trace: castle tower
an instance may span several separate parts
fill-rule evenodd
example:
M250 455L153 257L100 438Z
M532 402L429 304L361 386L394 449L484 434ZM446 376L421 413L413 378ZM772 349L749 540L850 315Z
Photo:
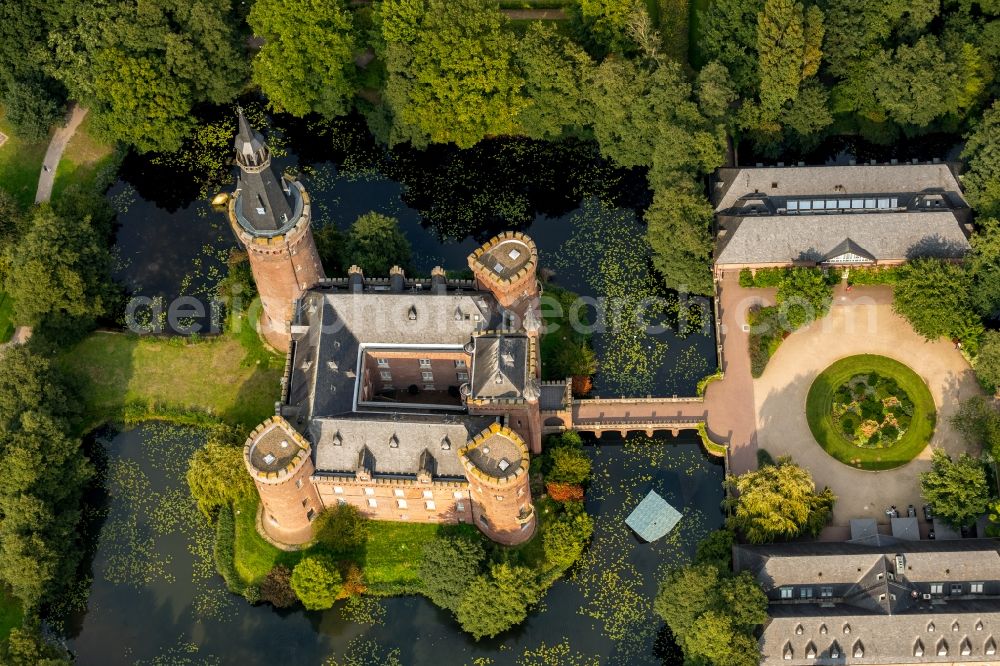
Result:
M495 423L470 440L458 453L470 485L470 495L473 519L477 527L492 540L507 545L516 545L524 542L532 536L536 523L529 483L529 458L527 446L520 436L509 428Z
M312 539L312 521L322 508L319 496L310 478L315 470L311 455L311 446L284 418L276 416L266 420L251 433L244 446L244 462L256 485L262 503L261 525L268 536L284 544L301 544Z
M514 311L523 319L526 313L535 303L539 294L537 275L538 254L534 241L521 232L505 232L491 239L471 254L468 258L468 263L477 281L479 288L492 292L502 306Z
M241 171L228 210L229 221L239 241L246 249L263 308L260 324L265 339L278 350L287 352L290 342L290 323L294 301L325 276L310 227L311 209L309 196L302 184L287 177L276 177L271 167L269 149L261 134L251 128L242 111L238 109L238 131L235 141L236 159Z

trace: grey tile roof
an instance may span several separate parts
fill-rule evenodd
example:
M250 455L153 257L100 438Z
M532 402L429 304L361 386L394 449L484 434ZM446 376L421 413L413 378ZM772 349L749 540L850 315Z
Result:
M789 264L795 262L819 262L848 239L879 261L904 260L922 256L949 258L963 256L969 249L969 243L954 214L948 211L837 214L833 215L784 215L719 219L725 232L719 239L716 261L718 265L772 264Z
M475 348L473 353L472 396L476 398L522 398L529 377L528 364L529 344L527 336L522 334L515 335L498 333L480 335L475 338Z
M755 193L773 197L784 197L844 194L848 195L867 194L913 193L932 191L952 193L952 204L959 205L965 204L958 181L947 164L892 165L820 166L797 167L723 168L716 173L717 184L712 196L718 212L729 209L743 196Z
M566 382L554 382L552 383L546 383L541 385L540 392L539 406L541 410L561 410L564 406L563 402L566 394Z
M262 135L251 128L240 108L238 112L238 131L234 144L238 162L247 165L247 169L242 169L238 183L237 207L244 220L253 228L262 232L273 232L294 223L293 214L292 191L282 184L271 168L269 161L269 151Z
M317 472L338 472L353 475L357 468L360 451L366 446L373 464L373 475L415 475L419 469L421 454L426 450L434 457L435 477L464 478L464 472L457 452L466 442L493 422L495 418L458 415L446 419L440 416L424 417L417 415L379 415L358 414L343 418L315 418L310 428L310 438L314 443Z
M994 540L968 540L947 542L903 541L879 547L850 543L806 543L734 547L734 568L752 572L769 596L769 621L765 626L760 640L762 663L823 664L850 663L883 664L996 660L996 654L986 654L986 643L994 636L1000 640L1000 554ZM948 655L936 655L937 641L943 638L948 642ZM840 658L829 655L833 640L839 641ZM924 655L916 656L913 649L919 639L924 645ZM971 593L972 582L984 584L982 593ZM903 555L904 573L897 572L897 555ZM781 597L780 588L790 589L791 597ZM940 593L931 587L932 582L942 586ZM961 654L963 642L970 654ZM860 640L860 657L854 654ZM952 594L952 585L961 586Z

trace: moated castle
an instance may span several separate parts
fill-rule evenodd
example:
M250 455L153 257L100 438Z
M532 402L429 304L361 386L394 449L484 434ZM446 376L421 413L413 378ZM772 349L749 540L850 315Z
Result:
M312 204L302 183L272 171L268 146L239 111L235 150L240 172L227 214L233 229L247 252L262 303L261 332L270 344L288 355L276 414L254 429L245 445L245 463L256 484L262 503L259 525L274 541L299 545L312 539L312 521L325 507L350 503L371 519L474 524L491 539L504 544L519 544L533 535L535 519L528 478L530 454L541 452L539 317L536 246L521 233L505 233L491 239L467 258L474 280L451 279L437 266L429 279L411 279L395 266L388 277L368 277L355 265L346 278L326 279L310 228Z

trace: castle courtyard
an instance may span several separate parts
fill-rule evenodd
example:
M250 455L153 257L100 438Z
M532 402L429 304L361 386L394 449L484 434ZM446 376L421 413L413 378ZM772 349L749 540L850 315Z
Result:
M811 472L818 487L829 486L838 497L833 513L833 526L824 533L825 539L844 539L850 518L866 517L885 522L885 509L894 504L902 513L910 503L919 509L923 503L920 493L919 474L930 468L931 448L925 448L913 461L894 469L874 472L851 468L828 455L815 441L806 419L806 398L815 377L837 359L858 354L878 354L898 360L913 369L928 384L937 410L937 425L930 445L942 447L953 457L968 449L963 438L950 423L961 402L981 392L974 375L962 354L946 339L928 342L912 330L909 324L892 310L892 290L887 287L855 287L848 292L842 284L835 289L833 306L828 316L786 337L759 379L755 380L753 389L757 420L757 447L768 451L773 457L788 455Z

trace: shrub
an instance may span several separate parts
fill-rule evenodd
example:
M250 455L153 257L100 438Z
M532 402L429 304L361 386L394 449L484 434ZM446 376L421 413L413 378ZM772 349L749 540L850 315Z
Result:
M334 561L328 557L320 555L310 555L302 559L296 566L291 577L291 588L307 610L324 610L330 608L341 593L342 585L342 579Z
M732 567L732 548L735 537L734 533L727 529L720 529L712 532L697 544L695 559L695 564L712 564L722 571L729 571ZM763 452L767 452L761 449L757 453Z
M739 283L740 287L747 288L752 288L755 286L754 279L752 271L748 268L744 268L740 270L739 277Z
M316 519L314 523L315 540L335 552L346 552L358 549L366 542L368 530L366 519L357 508L349 504L337 504L323 511Z
M277 565L266 575L260 586L260 600L270 603L277 608L288 608L297 603L298 599L291 586L292 573L286 566Z
M546 477L547 481L570 484L582 484L589 479L591 472L591 461L582 449L570 446L562 446L552 449L549 453L551 461L551 468Z
M546 491L552 499L559 502L580 501L584 500L584 491L581 485L551 482L546 483Z
M243 591L243 597L250 605L256 605L262 601L261 589L260 586L251 584L246 586Z
M232 506L226 505L219 508L217 519L215 538L213 553L216 568L225 581L229 591L236 593L241 593L244 587L235 567L235 521Z
M582 502L569 502L564 505L565 509L555 520L546 524L542 535L545 558L550 565L559 570L565 570L575 563L585 548L593 533L593 519L585 512Z
M347 597L361 595L367 591L367 587L364 581L364 575L362 570L355 564L349 563L344 577L344 581L341 594L341 597Z

